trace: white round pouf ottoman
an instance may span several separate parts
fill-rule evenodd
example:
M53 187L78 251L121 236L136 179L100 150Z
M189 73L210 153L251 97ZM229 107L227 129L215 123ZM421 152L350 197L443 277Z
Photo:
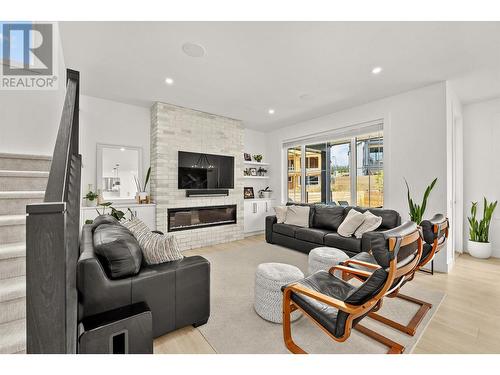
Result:
M283 295L281 289L283 285L303 279L305 275L296 267L291 265L279 263L263 263L258 266L255 275L255 286L254 307L257 314L266 320L276 323L282 323L282 313ZM302 315L298 310L292 313L291 319L292 321L297 319Z
M308 270L310 275L320 270L328 271L331 267L340 263L350 258L346 253L339 249L328 247L319 247L310 251L308 258ZM341 277L341 272L335 270L335 275Z

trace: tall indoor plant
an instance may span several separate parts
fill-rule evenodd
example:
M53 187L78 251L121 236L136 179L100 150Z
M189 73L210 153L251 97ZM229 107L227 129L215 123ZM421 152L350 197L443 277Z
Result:
M431 192L437 181L436 177L427 188L426 187L421 205L416 204L411 197L410 193L410 189L408 183L405 178L407 190L407 196L409 208L409 213L411 221L412 221L418 224L422 223L424 213L425 213L428 198Z
M471 216L468 217L469 225L469 233L468 250L471 255L478 258L490 258L492 251L491 244L489 241L489 229L492 216L497 205L497 201L489 203L484 196L483 205L483 217L480 221L476 218L478 202L472 202L471 212Z

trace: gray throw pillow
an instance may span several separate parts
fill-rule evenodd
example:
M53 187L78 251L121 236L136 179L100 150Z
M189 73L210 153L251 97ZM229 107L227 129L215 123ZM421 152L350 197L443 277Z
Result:
M363 215L365 216L365 219L363 223L356 230L354 234L356 238L360 239L364 233L373 231L379 227L381 225L382 221L382 217L377 216L373 214L369 211L365 211Z
M176 240L174 236L170 234L165 235L151 232L149 228L138 218L132 218L134 219L121 223L131 231L139 243L142 249L144 258L147 264L158 264L178 260L184 258L180 251Z
M291 205L287 207L287 212L284 224L294 225L307 228L309 227L309 220L310 206L303 206Z
M348 213L338 229L338 234L343 237L351 237L364 221L366 217L361 213L353 209L351 209Z

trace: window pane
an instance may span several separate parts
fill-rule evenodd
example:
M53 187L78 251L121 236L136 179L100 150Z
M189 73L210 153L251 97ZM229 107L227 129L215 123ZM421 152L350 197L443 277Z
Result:
M317 203L326 202L326 186L325 182L326 174L326 143L310 145L306 145L306 203Z
M295 202L301 202L301 147L296 147L292 148L289 148L287 152L288 156L288 201Z
M330 159L331 163L330 170L330 183L331 201L333 201L340 205L347 205L351 204L351 172L350 163L351 145L350 141L344 141L336 143L331 142L329 145L330 149Z
M377 133L362 138L358 138L356 143L357 153L357 205L365 207L383 207L383 137L381 133Z

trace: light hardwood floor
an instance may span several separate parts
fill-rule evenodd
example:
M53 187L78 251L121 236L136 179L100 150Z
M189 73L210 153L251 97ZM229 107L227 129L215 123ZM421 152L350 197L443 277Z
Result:
M413 352L418 354L461 353L500 353L500 259L479 260L466 255L461 255L456 259L456 263L451 273L447 274L436 273L432 275L418 272L412 283L430 289L440 290L446 293L446 297ZM196 328L186 327L156 339L154 343L154 353L175 354L208 354L216 352ZM258 242L265 241L264 236L253 236L239 241L188 251L184 255L201 255L223 250L228 250Z

